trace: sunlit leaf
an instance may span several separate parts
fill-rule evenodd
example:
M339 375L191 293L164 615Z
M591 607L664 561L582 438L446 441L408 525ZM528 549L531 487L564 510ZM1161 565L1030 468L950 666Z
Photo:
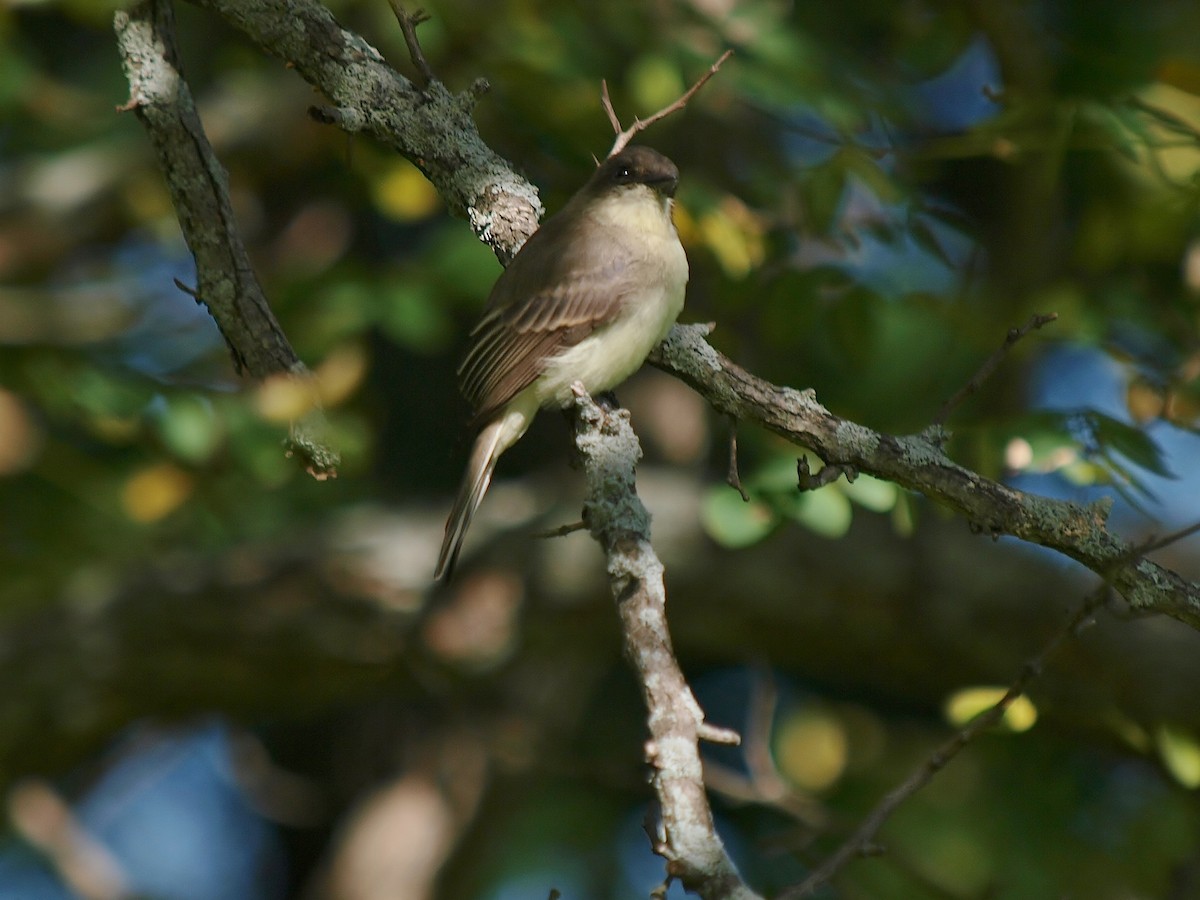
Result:
M33 464L41 447L43 438L42 431L18 396L0 387L0 476L12 474L24 470Z
M322 404L326 407L334 407L346 401L360 386L368 368L367 353L359 343L348 343L340 346L328 355L317 367L315 372L317 385Z
M286 423L299 419L320 404L316 384L307 378L284 374L269 377L259 384L254 394L255 408L261 417L271 422Z
M1173 725L1161 725L1156 733L1156 745L1164 765L1178 783L1188 788L1200 788L1200 743L1195 735Z
M409 161L397 158L373 185L375 202L381 211L397 221L408 222L425 218L438 211L441 205L440 196L425 176Z
M630 92L639 109L648 114L670 103L686 89L678 67L665 57L655 54L647 54L636 60L627 75Z
M944 709L947 720L953 725L962 726L993 707L1003 698L1007 691L1007 687L991 686L975 686L961 689L950 695L945 704ZM1021 695L1014 699L1004 712L1001 721L1006 728L1014 732L1025 732L1036 723L1038 716L1037 708L1027 696Z
M817 490L801 492L797 490L795 498L786 504L783 510L789 517L820 535L829 538L840 538L849 530L853 517L852 507L846 495L831 485Z

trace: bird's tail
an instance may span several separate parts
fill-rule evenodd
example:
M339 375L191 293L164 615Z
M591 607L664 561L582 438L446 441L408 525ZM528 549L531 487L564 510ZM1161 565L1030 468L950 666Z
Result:
M497 460L507 446L500 445L506 422L503 416L486 425L479 433L473 445L467 467L446 525L445 533L434 578L449 581L469 526L490 484Z

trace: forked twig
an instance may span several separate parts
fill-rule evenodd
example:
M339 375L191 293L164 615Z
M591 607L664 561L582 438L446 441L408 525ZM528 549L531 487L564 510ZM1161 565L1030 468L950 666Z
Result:
M418 9L412 13L408 13L401 4L400 0L388 0L400 27L411 59L418 72L417 84L423 91L436 79L432 69L425 57L417 36L416 30L419 25L431 19L430 15L423 9Z
M602 81L601 99L603 107L616 134L614 143L608 155L610 157L624 149L636 134L644 130L656 122L685 107L690 100L717 71L733 52L732 48L725 51L695 83L682 95L672 103L656 112L644 120L636 118L629 128L622 130L619 118L616 114L611 101L606 81Z

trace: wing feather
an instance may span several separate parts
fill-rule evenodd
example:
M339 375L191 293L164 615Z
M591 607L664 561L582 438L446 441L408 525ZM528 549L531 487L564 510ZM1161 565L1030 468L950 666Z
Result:
M547 221L529 240L494 285L485 314L472 333L472 343L459 371L462 392L473 407L476 421L483 421L536 380L548 360L574 346L615 315L627 296L636 289L625 272L627 267L607 253L603 259L594 249L597 244L611 247L611 243L579 228L579 221L561 213Z

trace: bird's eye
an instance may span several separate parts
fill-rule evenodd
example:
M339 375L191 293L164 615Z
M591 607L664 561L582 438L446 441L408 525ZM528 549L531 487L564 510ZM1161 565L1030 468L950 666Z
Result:
M627 180L632 177L632 172L629 166L621 166L616 170L615 174L616 180Z

